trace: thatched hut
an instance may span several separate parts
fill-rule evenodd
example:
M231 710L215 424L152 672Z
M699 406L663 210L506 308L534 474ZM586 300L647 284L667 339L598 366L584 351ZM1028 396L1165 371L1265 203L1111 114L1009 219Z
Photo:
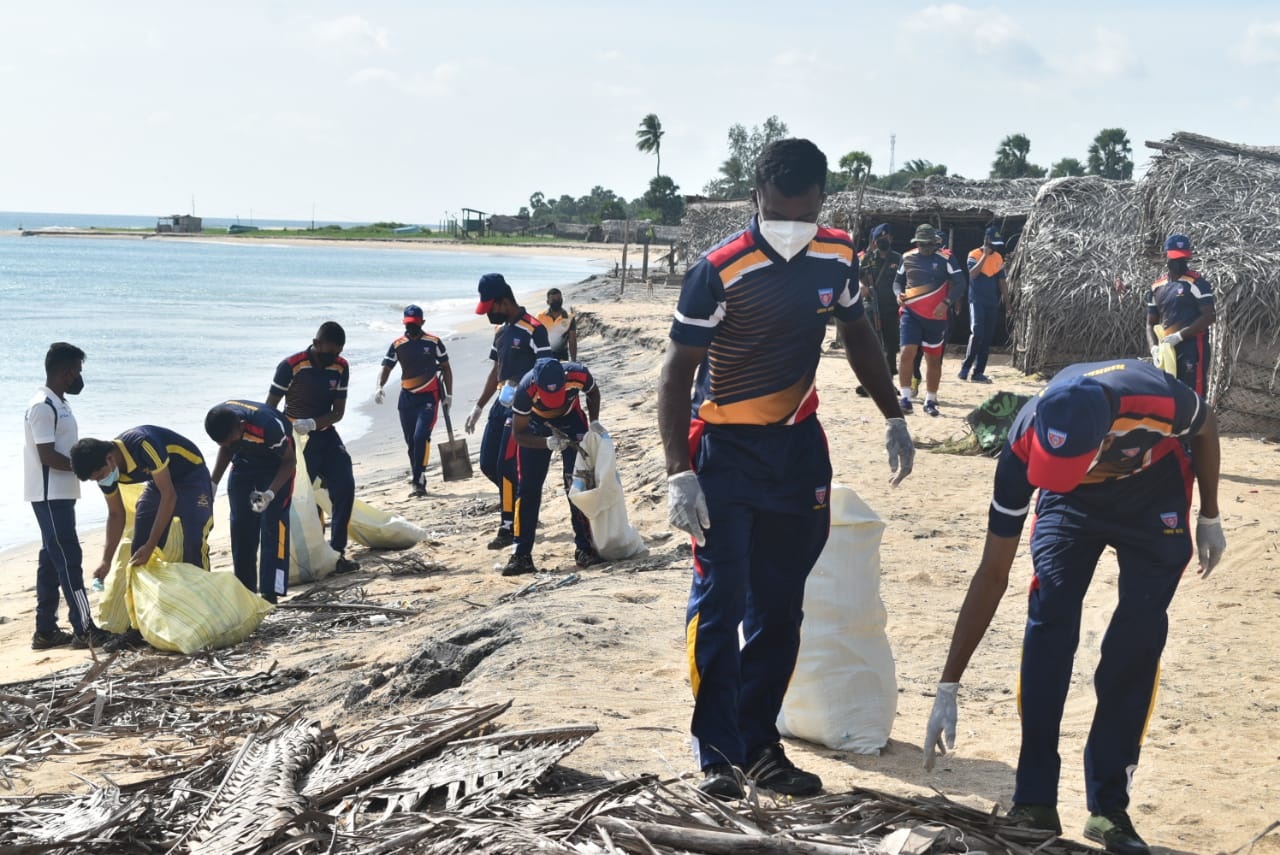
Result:
M1280 149L1239 145L1180 131L1164 142L1146 144L1158 151L1140 186L1141 233L1151 271L1159 271L1160 252L1165 236L1176 231L1191 237L1195 250L1194 266L1214 285L1217 317L1211 336L1213 354L1209 389L1223 430L1280 436L1280 223L1275 212L1280 208Z
M1015 321L1012 337L1014 366L1025 372L1052 374L1072 363L1122 357L1144 356L1145 285L1153 276L1140 260L1138 233L1139 221L1134 182L1091 177L1073 177L1051 180L1040 188L1009 271ZM1127 287L1116 288L1117 276Z

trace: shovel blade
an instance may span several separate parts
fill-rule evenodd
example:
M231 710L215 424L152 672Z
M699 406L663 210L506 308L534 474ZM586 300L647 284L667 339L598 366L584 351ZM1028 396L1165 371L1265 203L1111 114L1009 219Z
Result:
M442 469L443 481L448 482L468 479L472 476L473 472L466 440L461 438L439 444L438 448Z

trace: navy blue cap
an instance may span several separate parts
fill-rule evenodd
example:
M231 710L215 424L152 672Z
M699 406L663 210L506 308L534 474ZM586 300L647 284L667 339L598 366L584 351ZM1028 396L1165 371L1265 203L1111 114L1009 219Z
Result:
M1069 492L1080 484L1095 458L1103 441L1111 431L1114 421L1111 403L1101 384L1089 377L1076 377L1059 384L1051 384L1041 395L1036 405L1033 442L1028 458L1028 480L1037 487L1059 493Z
M983 237L993 246L1003 246L1004 242L1003 238L996 227L992 226L987 228Z
M479 302L475 314L486 314L492 306L493 302L504 297L510 297L512 293L511 288L501 273L489 273L481 276L478 284Z
M405 307L403 314L403 322L406 324L413 324L422 325L424 318L424 314L422 309L416 305L412 304Z
M557 408L563 405L566 397L566 376L560 359L544 357L536 361L532 371L534 384L538 390L538 401L550 408Z
M1180 258L1190 258L1192 251L1191 241L1184 235L1178 234L1174 234L1169 236L1165 242L1164 247L1167 258L1177 259Z
M892 237L892 234L890 224L886 223L881 223L873 228L870 234L870 239L873 241L877 240L880 236L886 234Z

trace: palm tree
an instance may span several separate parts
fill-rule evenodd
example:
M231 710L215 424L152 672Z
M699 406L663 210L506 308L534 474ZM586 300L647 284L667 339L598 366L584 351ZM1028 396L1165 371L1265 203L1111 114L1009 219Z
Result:
M661 177L660 166L660 151L661 139L664 133L659 119L656 114L651 113L644 116L636 133L637 139L637 149L646 153L653 152L657 158L657 176Z

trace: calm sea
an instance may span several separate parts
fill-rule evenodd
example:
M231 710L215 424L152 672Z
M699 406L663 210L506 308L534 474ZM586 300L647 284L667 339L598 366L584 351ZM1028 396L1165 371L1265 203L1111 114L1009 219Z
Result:
M0 423L0 548L36 540L34 519L22 496L23 410L43 380L43 358L50 341L67 340L86 350L85 391L72 400L82 435L108 439L124 428L145 423L163 424L194 440L212 460L215 450L203 431L203 416L214 403L235 397L263 400L278 360L307 346L322 321L338 320L348 333L345 355L352 364L353 404L371 396L382 354L400 329L403 305L416 302L425 309L430 330L446 338L473 315L476 281L483 272L502 271L519 293L578 282L598 269L584 259L436 251L408 251L336 246L294 247L259 240L238 244L119 239L0 236L0 393L9 413ZM82 528L105 521L105 504L88 488L76 510ZM369 427L354 405L343 422L343 437L350 441ZM92 225L122 225L97 218Z

